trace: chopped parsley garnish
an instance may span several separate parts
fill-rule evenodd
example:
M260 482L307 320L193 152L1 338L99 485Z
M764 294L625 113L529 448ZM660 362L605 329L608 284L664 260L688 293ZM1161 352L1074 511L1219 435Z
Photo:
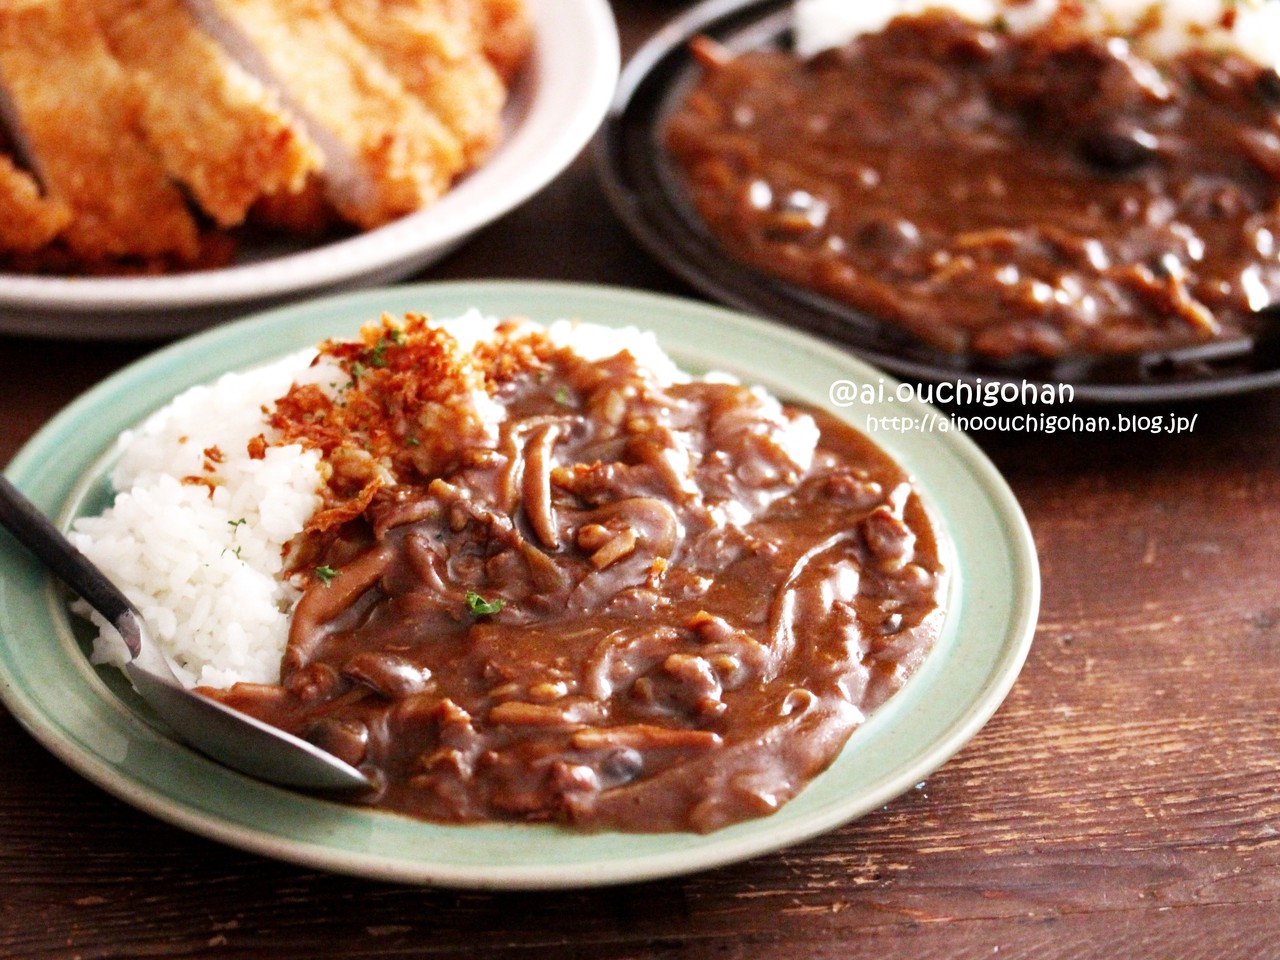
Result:
M554 392L553 397L556 403L563 405L570 405L570 400L569 393L566 387L562 386L558 386Z
M404 441L407 446L416 447L421 446L421 441L417 437L411 436L407 436Z
M331 582L339 575L339 571L325 565L316 567L314 572L316 576L326 587L330 586Z
M492 601L488 601L475 592L468 591L465 598L468 608L473 615L478 617L496 614L504 608L505 601L499 598Z
M351 376L351 380L353 385L363 376L367 369L363 363L357 361L352 364L350 372Z
M382 335L370 350L365 353L365 358L369 366L376 368L383 368L387 367L386 350L393 345L403 345L405 337L403 332L398 329L392 328Z
M384 368L386 365L386 359L385 355L389 342L385 337L379 339L368 355L368 362L370 366L377 368Z
M232 530L232 537L235 538L236 532L239 526L246 524L248 522L246 518L239 518L239 519L227 521L228 525ZM229 547L223 549L222 554L225 554L230 551L237 559L241 559L241 552L243 548L241 545L237 545L233 550Z

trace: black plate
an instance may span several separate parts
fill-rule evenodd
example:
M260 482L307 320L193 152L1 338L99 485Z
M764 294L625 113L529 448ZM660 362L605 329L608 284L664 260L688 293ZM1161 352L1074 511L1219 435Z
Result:
M634 235L660 261L703 292L726 304L837 340L861 356L898 375L914 380L1023 381L1073 385L1076 399L1103 402L1171 401L1244 392L1280 385L1280 347L1277 336L1117 358L999 362L930 349L893 326L842 303L765 274L733 259L708 231L686 197L660 139L666 118L684 99L701 69L688 50L689 40L704 33L735 52L792 44L791 0L707 0L670 22L635 54L622 73L618 89L597 143L596 165L612 205Z

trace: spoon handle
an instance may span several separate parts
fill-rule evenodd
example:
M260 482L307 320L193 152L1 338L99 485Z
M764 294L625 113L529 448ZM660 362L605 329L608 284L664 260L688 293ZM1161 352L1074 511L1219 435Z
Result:
M61 533L7 478L0 474L0 524L49 568L68 586L115 626L119 627L127 617L137 615L133 607L120 590L74 546ZM134 657L138 655L136 637L129 636L132 631L123 630L124 639Z

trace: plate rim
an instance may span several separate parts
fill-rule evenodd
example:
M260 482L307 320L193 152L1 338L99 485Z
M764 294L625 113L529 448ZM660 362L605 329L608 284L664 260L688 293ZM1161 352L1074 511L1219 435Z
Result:
M991 717L1010 690L1030 649L1039 607L1039 570L1032 535L1017 501L995 467L969 438L951 433L944 448L969 473L1001 527L999 534L1019 583L1007 615L997 663L983 678L982 691L923 756L863 791L857 809L829 805L797 827L788 822L780 833L769 830L807 791L777 814L710 834L660 835L686 839L686 844L657 843L649 853L621 859L578 858L569 866L552 862L492 865L482 868L335 849L322 841L325 824L372 818L405 827L401 819L303 797L234 774L141 726L129 733L145 742L125 744L186 770L194 763L203 783L235 793L227 802L250 797L265 810L305 810L315 820L301 825L320 832L321 839L249 829L225 815L212 815L209 802L174 802L96 751L61 736L59 718L50 717L10 673L5 634L13 632L8 603L0 603L0 696L23 727L67 765L103 789L150 815L219 842L293 863L375 879L476 889L532 889L577 888L654 879L721 866L797 843L867 813L910 788L955 754ZM519 281L465 281L423 284L357 292L268 311L175 343L129 366L88 391L51 420L15 456L4 472L48 511L61 506L30 486L56 468L40 462L47 450L89 416L104 418L123 390L134 388L135 407L146 393L175 392L165 375L178 371L185 383L211 379L197 372L211 366L242 367L226 349L235 346L265 361L296 346L281 334L314 312L330 325L339 317L352 334L360 321L395 303L453 299L467 301L558 303L557 317L591 313L667 313L663 324L711 322L719 333L783 346L804 359L823 359L844 371L893 383L869 365L811 336L727 309L680 298L594 285ZM430 827L425 835L443 830L526 839L531 828L524 825ZM593 837L547 826L541 836L555 835L576 850ZM4 600L12 574L0 566L0 600ZM953 571L953 591L964 591L965 570ZM47 578L37 577L51 602L60 604ZM610 834L643 846L646 835ZM102 453L97 449L76 462L86 466ZM895 444L873 437L897 459ZM897 409L929 411L924 404L911 403ZM893 701L862 729L873 727ZM71 488L85 479L82 473L70 478ZM698 347L714 353L714 343Z
M699 291L732 308L747 312L779 310L778 322L790 322L798 316L813 332L900 376L928 381L1071 383L1079 402L1139 404L1176 402L1242 394L1280 385L1280 367L1196 378L1130 382L1123 380L1094 380L1072 376L1070 362L1046 372L1029 359L1027 369L986 365L969 368L963 354L953 358L923 345L870 317L863 324L877 327L876 337L890 343L862 342L850 337L849 322L833 313L829 315L807 303L829 299L735 261L712 241L667 233L667 225L653 222L648 205L655 202L634 187L621 142L632 110L644 108L642 90L653 81L654 72L675 57L692 58L680 52L694 35L738 20L751 26L786 13L790 0L702 0L671 19L634 52L623 67L613 99L594 144L593 160L607 199L632 236L656 260ZM723 279L697 261L705 257L724 264L746 280ZM671 91L665 81L654 95L665 104ZM831 302L836 308L859 316L862 312ZM892 343L901 337L906 353L899 352ZM644 127L651 139L657 131ZM1140 368L1159 367L1155 361Z
M552 137L539 152L519 167L520 177L498 178L492 190L479 190L469 204L456 209L450 198L478 177L486 184L485 170L501 162L503 145L520 141L520 126L513 130L492 157L461 180L435 204L374 229L279 256L209 270L145 277L102 277L46 276L0 272L0 308L84 313L147 312L246 303L358 280L361 276L395 268L398 263L456 243L522 204L554 179L592 139L613 97L622 59L617 24L607 0L529 0L535 23L533 65L517 82L513 98L528 97L528 112L538 111ZM590 39L572 56L564 56L566 26L573 26L572 35ZM550 87L553 92L576 95L574 100L540 101L538 91ZM442 230L439 215L442 208L447 216Z

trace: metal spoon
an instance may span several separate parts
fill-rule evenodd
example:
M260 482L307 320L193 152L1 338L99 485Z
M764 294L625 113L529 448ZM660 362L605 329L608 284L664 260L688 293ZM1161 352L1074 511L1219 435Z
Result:
M0 474L0 524L119 631L132 657L123 669L138 692L183 741L225 765L265 781L304 789L347 790L371 788L370 780L357 769L305 741L182 686L162 651L149 639L140 614L96 566L77 550L37 508Z

